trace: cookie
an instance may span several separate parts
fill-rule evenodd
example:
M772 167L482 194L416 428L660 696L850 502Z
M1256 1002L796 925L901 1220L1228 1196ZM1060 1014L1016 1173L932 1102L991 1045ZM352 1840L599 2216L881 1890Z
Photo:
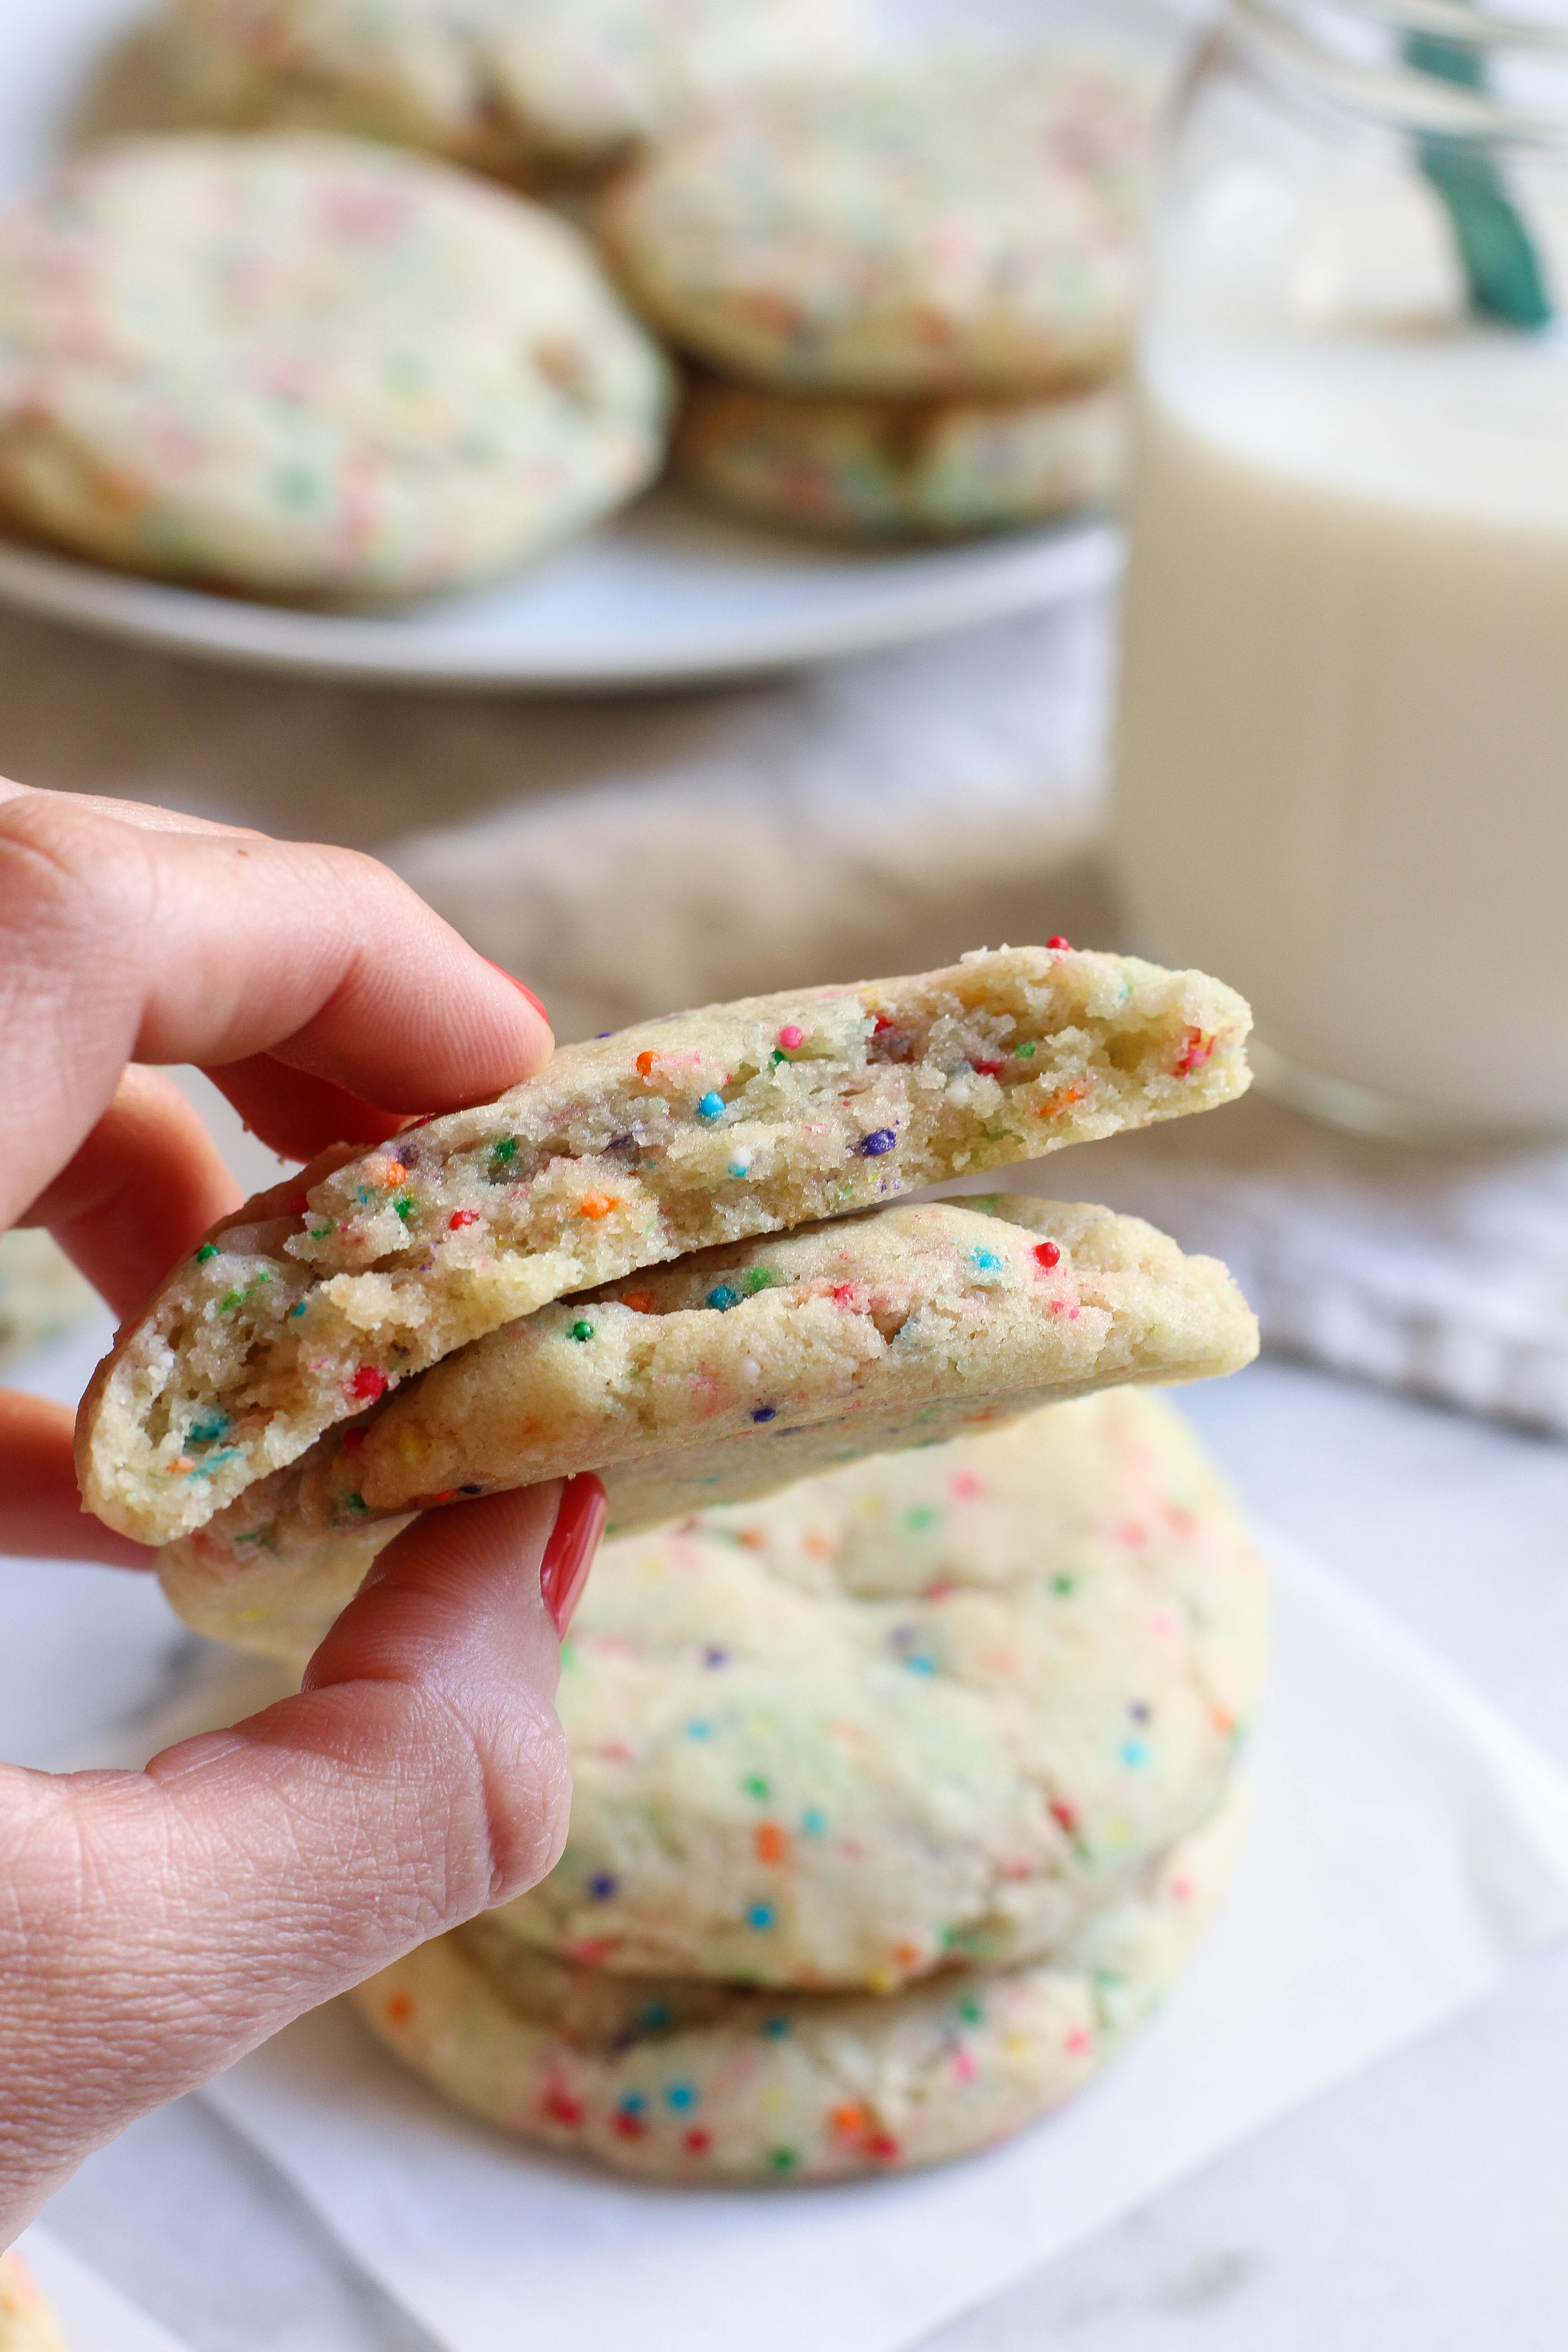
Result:
M38 2289L21 2254L14 2251L0 2252L0 2352L67 2352L65 2341L53 2313Z
M30 1347L79 1321L96 1304L96 1295L45 1231L16 1229L0 1234L0 1358Z
M374 2032L401 2060L467 2110L504 2131L648 2179L689 2184L833 2179L930 2165L997 2142L1073 2097L1147 2017L1181 1969L1224 1889L1242 1826L1239 1799L1230 1795L1211 1824L1178 1843L1129 1895L1089 1923L1053 1959L1013 1971L949 1971L898 1996L772 1993L673 1978L617 1977L525 1951L496 1936L493 1921L478 1921L409 1955L350 1996Z
M1141 79L1110 60L1035 55L939 58L918 70L758 90L689 120L607 192L595 216L601 238L634 302L670 341L721 373L782 387L878 394L1032 394L1096 379L1121 364L1130 347L1150 97Z
M130 142L79 161L0 225L0 509L27 531L123 568L283 598L374 600L411 597L503 571L594 521L638 490L660 466L669 384L666 363L606 283L586 242L557 216L442 166L353 142L300 136L251 139L187 135Z
M541 1950L615 1971L889 1991L953 1963L1005 1967L1049 1956L1214 1808L1256 1707L1266 1653L1267 1581L1234 1503L1181 1417L1154 1399L1126 1390L1037 1412L1008 1428L816 1476L748 1508L731 1507L605 1549L574 1625L557 1701L574 1759L574 1797L568 1850L547 1880L494 1916L495 1927Z
M763 1495L826 1464L937 1441L962 1428L1001 1422L1039 1402L1131 1380L1197 1379L1237 1369L1257 1352L1257 1325L1224 1266L1190 1258L1152 1227L1107 1211L997 1196L980 1203L910 1205L701 1254L541 1310L447 1358L344 1435L328 1434L297 1464L164 1551L161 1570L171 1602L198 1631L276 1653L312 1647L356 1589L371 1559L412 1510L591 1469L605 1478L612 1533L654 1525L710 1503Z
M1221 1103L1246 1090L1248 1008L1219 982L1129 959L1072 951L1065 944L980 952L944 971L902 979L779 993L671 1017L563 1050L544 1070L489 1106L437 1118L301 1188L285 1184L248 1203L176 1268L95 1375L79 1416L78 1465L87 1505L110 1526L154 1545L192 1531L266 1474L294 1461L321 1433L460 1346L559 1298L695 1251L848 1212L957 1175L1039 1156L1060 1146Z
M1125 433L1124 397L1111 387L1052 397L895 399L786 393L692 373L671 445L675 473L693 489L738 512L815 534L874 540L947 536L1043 520L1115 496L1122 479Z
M242 125L306 122L430 150L469 166L528 180L594 170L653 137L697 100L753 76L816 67L853 41L858 13L853 0L177 0L171 16L185 102L210 121Z

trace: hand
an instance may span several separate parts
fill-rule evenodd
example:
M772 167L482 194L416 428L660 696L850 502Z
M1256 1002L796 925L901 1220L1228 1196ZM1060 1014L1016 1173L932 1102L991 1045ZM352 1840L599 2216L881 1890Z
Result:
M0 1765L0 2247L87 2155L150 2108L200 2083L298 2015L423 1940L530 1885L552 1867L564 1836L570 1773L554 1707L558 1639L603 1524L603 1489L585 1478L493 1498L418 1522L390 1546L310 1664L303 1693L229 1730L182 1742L139 1772L42 1775ZM338 1140L383 1141L410 1112L480 1102L543 1065L552 1048L542 1007L479 957L385 869L352 853L288 844L132 804L36 793L0 781L0 1099L6 1107L0 1223L46 1224L121 1315L134 1313L161 1276L239 1196L204 1128L175 1087L146 1064L198 1063L268 1144L300 1160ZM65 1410L0 1391L0 1550L147 1567L152 1556L81 1513Z

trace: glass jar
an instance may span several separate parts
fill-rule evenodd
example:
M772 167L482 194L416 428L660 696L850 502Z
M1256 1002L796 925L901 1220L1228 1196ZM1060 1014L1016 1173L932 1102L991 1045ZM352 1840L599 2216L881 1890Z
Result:
M1256 1009L1260 1082L1318 1114L1364 1129L1432 1140L1568 1130L1568 21L1506 21L1454 0L1234 0L1180 99L1158 174L1137 405L1111 825L1115 866L1134 945L1163 961L1203 965L1243 990Z

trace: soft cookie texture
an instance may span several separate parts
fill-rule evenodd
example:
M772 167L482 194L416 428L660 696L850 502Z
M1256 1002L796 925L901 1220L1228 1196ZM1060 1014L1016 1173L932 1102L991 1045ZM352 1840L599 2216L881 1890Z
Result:
M942 58L919 70L763 90L691 119L609 191L596 215L601 236L632 299L676 345L722 373L774 385L863 394L1030 393L1100 377L1124 358L1132 327L1143 157L1152 125L1148 90L1123 67L1086 58Z
M153 1544L184 1535L411 1374L550 1302L695 1251L854 1211L931 1183L1231 1099L1249 1083L1243 1048L1251 1016L1235 992L1204 976L1062 946L981 951L947 970L904 979L781 993L671 1017L562 1051L544 1070L486 1108L440 1117L306 1183L262 1195L215 1231L123 1332L89 1388L79 1419L78 1464L87 1505L110 1526Z
M1005 1422L1048 1396L1067 1398L1125 1381L1188 1381L1237 1370L1257 1352L1257 1325L1226 1270L1215 1260L1189 1259L1152 1226L1099 1209L995 1195L977 1202L910 1205L697 1255L540 1311L447 1359L354 1429L324 1437L298 1465L257 1486L163 1554L163 1584L175 1608L200 1631L276 1653L311 1647L356 1589L372 1557L415 1509L592 1469L605 1478L612 1533L650 1526L708 1504L762 1495L826 1464L932 1443L964 1428Z
M302 136L247 139L184 135L132 142L89 156L0 223L0 510L28 530L125 568L283 597L373 600L411 596L503 570L589 523L641 488L660 465L669 385L665 362L609 288L585 242L557 216L437 164L348 141Z
M859 12L853 0L175 0L168 16L185 103L207 119L238 125L302 121L432 150L468 165L531 181L595 170L653 137L695 102L754 76L816 67L853 45Z
M901 400L786 393L692 373L672 444L674 469L688 485L736 511L815 534L870 539L946 536L1046 520L1112 497L1121 487L1125 434L1123 397L1114 387L1038 398Z
M931 2164L994 2143L1074 2096L1147 2016L1181 1969L1225 1885L1240 1830L1240 1798L1230 1794L1211 1824L1181 1841L1120 1900L1092 1919L1050 1960L1010 1971L946 1972L897 1996L770 1993L675 1978L620 1978L525 1951L482 1920L416 1951L359 1989L351 1998L375 2033L403 2061L466 2109L501 2129L649 2179L679 2182L826 2180Z
M67 2352L66 2341L52 2313L20 2254L13 2251L0 2253L0 2352Z
M1265 1661L1268 1602L1264 1571L1229 1495L1180 1415L1158 1400L1127 1390L1041 1411L1006 1429L812 1477L750 1508L726 1508L604 1549L573 1628L558 1701L574 1760L574 1798L568 1849L547 1880L492 1916L493 1932L611 1971L888 1992L948 1965L1010 1966L1051 1955L1215 1805L1255 1710Z

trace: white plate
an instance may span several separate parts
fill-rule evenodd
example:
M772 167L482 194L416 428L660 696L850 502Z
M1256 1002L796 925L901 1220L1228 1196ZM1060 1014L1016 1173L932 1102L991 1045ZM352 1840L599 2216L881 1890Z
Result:
M667 490L538 567L500 583L375 615L326 614L247 603L127 576L15 544L0 542L0 599L101 632L216 659L341 678L413 684L602 689L742 676L909 642L1046 604L1110 582L1122 560L1120 532L1101 519L954 546L898 553L826 551L711 519Z
M1121 537L1103 518L919 551L844 552L731 525L663 492L538 566L501 583L383 614L350 616L279 609L137 579L0 541L0 600L100 632L213 659L323 677L418 685L597 690L743 676L905 643L1032 608L1109 582L1121 566ZM147 13L147 0L54 0L47 9L0 0L0 200L9 201L45 169L86 82L126 26Z

